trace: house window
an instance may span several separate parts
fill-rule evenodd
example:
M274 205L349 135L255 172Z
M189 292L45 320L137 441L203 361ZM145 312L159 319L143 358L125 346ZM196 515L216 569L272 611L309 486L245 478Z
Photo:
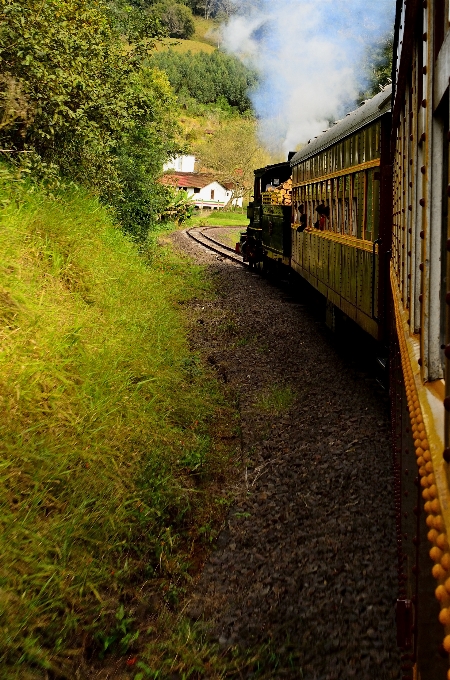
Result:
M211 190L211 200L215 199L214 198L214 190Z
M194 193L200 193L200 188L196 187L194 189Z

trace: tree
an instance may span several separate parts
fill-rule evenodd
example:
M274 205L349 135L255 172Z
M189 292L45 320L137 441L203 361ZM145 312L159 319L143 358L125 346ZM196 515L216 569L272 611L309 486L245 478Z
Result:
M369 48L366 54L365 66L364 69L367 75L368 86L366 91L360 95L365 98L372 97L379 92L381 88L391 82L392 74L393 48L393 33L391 31L377 43Z
M216 131L197 145L196 152L205 170L211 170L218 179L230 184L232 188L232 199L249 196L253 188L254 169L266 165L270 160L268 154L261 145L256 135L256 121L251 118L234 118L221 125Z
M186 94L203 104L217 103L221 104L224 100L232 107L236 107L241 113L251 109L251 103L249 97L249 92L255 85L257 81L256 73L248 68L235 57L217 50L209 54L202 52L195 54L178 52L167 50L154 54L153 63L166 72L173 88L177 94Z
M159 20L163 26L167 29L169 36L175 38L189 39L195 33L195 26L192 15L191 9L183 4L169 0L163 2L159 2L152 6L148 14L155 19Z
M159 32L158 24L148 19L145 28L146 37L129 46L114 28L104 6L95 0L4 0L0 14L0 118L3 122L0 131L2 147L12 151L12 156L25 158L28 169L46 174L49 170L88 186L116 208L119 215L126 216L122 206L139 198L142 208L135 213L141 219L133 224L127 219L125 226L142 236L160 210L159 201L149 201L149 192L161 199L162 192L155 183L165 158L176 150L173 94L165 75L144 65L150 46L148 35ZM139 192L133 177L141 178Z

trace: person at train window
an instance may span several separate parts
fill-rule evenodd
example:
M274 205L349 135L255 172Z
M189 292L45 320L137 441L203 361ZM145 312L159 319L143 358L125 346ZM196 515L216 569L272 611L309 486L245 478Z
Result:
M307 225L307 216L305 212L305 208L303 203L298 206L299 216L299 227L297 228L297 232L303 232L305 229Z
M322 202L316 207L316 211L318 214L318 220L314 223L314 227L319 230L324 231L326 228L327 219L329 215L329 208Z
M321 231L325 231L328 227L328 223L330 211L329 207L325 205L323 205L321 214L320 215L320 229Z

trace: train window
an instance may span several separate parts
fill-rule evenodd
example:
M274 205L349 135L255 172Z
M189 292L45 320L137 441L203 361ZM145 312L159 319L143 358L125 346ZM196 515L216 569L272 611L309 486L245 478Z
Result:
M345 234L350 234L350 188L351 180L350 176L346 176L342 178L343 186L343 230Z
M373 170L373 230L373 240L378 239L379 229L379 224L380 202L380 175L379 171Z
M447 249L447 245L450 234L448 186L450 182L450 170L449 147L447 141L449 138L449 101L448 98L443 112L442 119L444 123L442 130L443 153L442 174L442 187L443 191L442 195L441 236L441 289L440 293L441 303L441 333L440 342L442 347L449 343L448 330L450 326L450 319L448 319L448 307L445 293L448 289L447 285L449 270L449 255ZM441 356L442 368L445 372L445 366L446 362L444 353L441 350ZM448 372L445 376L446 381L450 379Z
M371 156L373 160L379 156L378 151L378 141L377 137L378 129L378 125L376 124L372 126L371 127Z
M357 236L357 202L355 194L355 174L350 177L351 182L350 201L350 232L352 236Z
M366 240L373 240L373 209L374 205L373 200L373 170L368 170L366 177L366 213L365 236Z
M356 223L356 234L358 238L364 238L363 227L363 218L364 196L364 173L355 173L354 178L354 186L353 190L354 202L355 217Z
M365 158L365 162L367 162L371 160L370 151L370 129L368 126L364 131L364 144Z
M434 56L436 60L444 40L446 20L445 4L445 0L434 0L433 6L434 10Z
M380 141L381 131L381 123L377 121L375 129L376 137L376 143L375 148L376 152L376 156L379 157L381 152L381 145Z

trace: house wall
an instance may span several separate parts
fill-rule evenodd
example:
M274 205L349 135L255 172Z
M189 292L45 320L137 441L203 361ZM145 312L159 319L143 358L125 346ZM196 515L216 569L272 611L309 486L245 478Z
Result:
M180 172L194 172L195 162L195 155L183 155L175 158L163 165L163 171L174 170Z

